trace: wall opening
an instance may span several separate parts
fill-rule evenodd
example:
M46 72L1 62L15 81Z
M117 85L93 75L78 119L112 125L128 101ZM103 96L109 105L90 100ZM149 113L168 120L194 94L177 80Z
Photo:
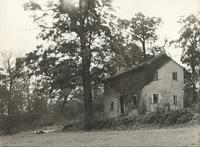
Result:
M125 110L124 112L124 100L123 96L120 96L120 102L121 114L124 114Z
M110 111L113 111L114 109L114 102L111 102L110 105Z
M136 109L137 103L137 95L133 95L132 99L132 103L131 104L133 109Z
M153 104L157 104L158 102L159 97L158 94L153 94L152 102Z
M176 105L177 107L178 103L178 99L177 95L174 95L173 97L173 101L174 105Z
M176 81L177 81L177 72L173 72L172 75L172 79Z

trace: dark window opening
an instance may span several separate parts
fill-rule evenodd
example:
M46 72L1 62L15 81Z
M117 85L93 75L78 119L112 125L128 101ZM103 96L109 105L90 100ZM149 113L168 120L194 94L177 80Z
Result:
M137 101L137 95L134 95L132 99L132 105L136 105Z
M158 94L153 94L153 104L157 104L158 102Z
M131 103L132 107L132 109L136 109L137 107L137 95L133 95Z
M158 74L157 70L154 74L153 79L154 80L158 80Z
M124 101L123 96L120 96L120 104L121 110L121 114L124 114L125 110L124 112Z
M174 105L178 105L178 99L176 95L173 96Z
M114 109L114 102L111 102L110 107L110 111L113 111Z
M172 75L172 79L176 81L177 81L177 72L173 72Z

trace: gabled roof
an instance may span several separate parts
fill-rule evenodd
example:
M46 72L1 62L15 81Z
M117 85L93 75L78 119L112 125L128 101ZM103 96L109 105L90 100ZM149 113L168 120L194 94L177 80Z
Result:
M162 54L161 54L149 60L138 65L123 72L117 74L113 76L109 77L103 81L105 82L118 78L119 78L129 73L133 73L133 74L137 72L146 70L151 69L151 67L155 69L156 70L160 68L169 61L173 61L175 63L179 66L183 68L181 65L180 65L170 57L164 53Z

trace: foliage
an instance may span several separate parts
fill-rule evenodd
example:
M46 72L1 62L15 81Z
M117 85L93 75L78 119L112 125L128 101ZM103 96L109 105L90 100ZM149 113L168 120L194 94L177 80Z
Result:
M63 112L63 114L62 114L65 118L70 119L76 119L82 115L83 111L83 106L81 101L78 100L80 99L72 99L68 101L65 106ZM62 109L62 103L63 105L62 101L58 102L56 104L52 105L53 109L53 112L58 115L60 112L61 107Z
M193 96L193 92L192 94L193 91L192 88L193 90L193 85L191 73L186 70L184 70L184 107L190 107L193 103L193 98L192 100Z
M37 4L30 2L25 5L25 9L37 11L41 11L43 15L34 15L34 19L35 21L41 29L41 33L39 33L38 37L48 42L49 46L54 54L59 52L63 57L63 53L67 54L65 57L69 60L73 61L74 63L78 63L78 68L81 72L81 76L83 89L84 93L85 117L85 123L89 122L92 118L92 84L93 76L92 72L95 73L97 68L101 67L102 63L106 57L108 50L105 46L109 40L110 31L107 25L107 21L111 15L107 13L111 10L111 6L109 0L100 0L92 1L80 0L75 3L68 1L63 0L59 4L52 1L50 6L48 4L47 11L43 8ZM50 18L53 22L49 24L46 20L46 18ZM60 81L55 83L60 83L63 81L63 77L60 77ZM43 63L47 63L44 59ZM66 59L63 63L66 64ZM49 68L46 68L50 73ZM57 61L59 59L53 59ZM43 56L46 58L44 53ZM74 72L71 73L74 74Z
M154 123L152 124L167 125L171 125L180 124L188 122L192 119L193 115L191 112L184 110L177 110L175 111L171 111L164 113L155 112L151 113L142 119L143 124L144 123L150 124Z
M111 47L113 51L113 55L112 55L110 60L106 66L112 66L112 68L110 67L108 67L111 72L110 71L110 75L113 75L117 73L117 72L121 72L121 68L122 70L126 70L142 62L142 52L140 47L130 38L127 25L128 24L128 20L119 19L118 17L116 24L115 24L111 26L112 40L111 40L112 42Z
M182 63L186 64L191 72L192 79L193 85L192 84L193 94L194 101L197 96L196 95L196 84L198 81L198 70L200 67L200 44L200 20L199 16L196 16L192 14L184 18L184 17L179 20L179 22L182 26L181 30L180 31L180 35L178 39L172 42L174 43L179 47L183 49L182 55L181 59Z
M23 80L23 75L18 72L16 65L16 61L12 54L13 53L1 53L1 61L3 65L3 67L1 71L0 85L2 94L0 98L3 106L2 105L1 117L3 117L5 115L12 115L21 111L23 111L24 107L24 103L25 93L25 87L26 81Z
M15 133L22 128L25 129L25 128L29 128L33 127L36 123L41 117L39 114L33 113L22 113L13 115L7 116L5 116L5 117L1 119L0 126L1 129L4 133L9 134Z
M0 97L0 109L1 117L4 116L5 112L7 112L7 102L8 104L7 100L9 95L9 92L5 86L6 85L0 85L0 94L1 92Z
M175 111L164 112L166 113L153 112L145 115L135 116L126 116L114 118L105 118L107 117L101 118L95 118L92 124L92 129L96 130L103 129L118 129L122 128L123 129L130 128L143 125L147 125L170 126L182 124L186 123L192 120L193 116L193 113L190 112L185 110L173 110ZM76 127L81 124L77 123L69 127L67 127L63 130L68 129L68 130L73 129L71 130L75 129L72 127L76 126ZM79 128L81 128L80 125Z
M195 67L199 65L200 51L199 47L200 45L200 19L197 17L199 16L191 15L185 18L180 19L179 23L183 24L182 25L182 28L180 32L180 38L177 40L179 44L180 42L180 47L183 48L183 52L181 60L184 64L185 63L192 68L192 66L196 66Z
M63 53L62 52L63 48L55 50L54 48L47 48L49 49L43 51L43 47L41 45L37 50L32 52L32 53L27 54L24 60L24 62L25 66L29 68L32 75L36 76L36 77L37 88L39 88L39 90L36 94L40 93L42 97L46 97L48 102L48 99L51 103L52 102L56 99L60 101L64 100L63 105L65 105L69 95L70 95L71 91L75 89L77 85L80 85L80 75L79 77L80 72L78 68L77 69L78 64L76 63L79 61L72 59L66 59L67 54ZM62 109L61 112L63 111Z
M146 57L146 52L147 48L146 47L146 43L150 42L154 43L157 39L156 30L158 26L159 26L161 22L161 18L155 17L148 17L141 13L138 13L134 15L136 16L132 18L129 25L130 25L130 30L132 39L137 41L141 43L142 47L143 55L144 60ZM157 47L156 46L154 51L155 51L159 48Z
M139 105L138 110L139 115L143 115L146 114L147 110L147 107L145 102L143 101L141 101Z
M34 86L33 82L32 84L31 82L31 78L32 74L24 63L24 59L22 58L14 58L11 53L9 54L2 54L2 59L1 57L4 66L3 67L1 71L0 86L0 91L1 93L0 98L1 112L0 119L2 119L3 123L0 127L3 127L7 133L11 133L24 124L27 125L32 123L29 122L33 121L35 115L40 115L46 112L47 106L47 100L45 96L43 95L41 96L38 85ZM30 121L26 123L26 118L31 120ZM30 118L32 117L33 119Z

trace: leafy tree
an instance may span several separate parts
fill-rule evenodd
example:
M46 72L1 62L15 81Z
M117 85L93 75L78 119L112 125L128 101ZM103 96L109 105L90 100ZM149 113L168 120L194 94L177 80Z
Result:
M16 75L17 85L21 87L20 89L21 91L20 97L24 99L23 105L24 111L25 111L31 112L31 96L30 98L31 92L31 79L32 75L29 69L25 66L24 59L25 58L16 58L15 68L17 69L15 69Z
M5 80L5 75L4 74L0 74L0 111L2 119L6 114L7 112L7 106L8 102L7 102L9 95L9 91L8 91L6 86L4 82Z
M129 25L131 29L130 29L132 37L133 42L134 40L140 42L142 46L143 58L146 59L146 54L147 56L146 50L147 52L146 43L149 42L155 42L157 39L156 30L158 26L159 26L161 22L161 18L155 17L148 17L141 13L138 13L134 15L136 16L132 18Z
M107 75L107 76L111 76L117 73L135 66L136 65L142 62L142 54L141 49L135 42L131 40L129 34L131 33L127 30L129 29L128 24L128 20L116 18L116 22L113 21L112 23L113 23L110 27L112 35L112 42L111 44L112 52L110 55L110 59L109 61L104 63L105 69L106 69L104 73L108 74Z
M79 72L77 66L76 60L70 59L63 59L67 56L60 50L49 49L42 51L44 49L40 47L38 50L32 52L26 55L25 59L24 57L24 62L28 69L33 69L35 70L30 70L31 75L35 76L35 80L34 80L37 86L34 89L34 91L41 91L39 92L35 92L34 97L43 97L43 99L47 99L45 101L50 103L50 104L55 100L53 99L58 99L59 101L63 100L63 108L66 103L68 97L71 92L76 86L79 82ZM63 110L62 108L61 113ZM61 54L61 56L58 55Z
M2 53L1 56L2 54L1 60L3 64L3 68L1 70L0 77L1 89L4 96L2 94L2 99L5 99L6 102L4 107L7 109L5 113L6 114L9 116L10 115L14 115L20 112L26 111L25 109L27 108L30 90L30 81L29 77L31 77L27 75L27 70L26 72L23 63L22 58L17 58L17 59L12 56L12 53Z
M4 77L5 79L4 80L5 86L7 89L9 93L7 99L7 114L10 115L14 114L15 110L13 109L15 108L14 103L14 96L13 98L14 92L14 85L15 73L15 69L14 64L15 62L13 58L12 53L3 53L2 51L1 56L1 62L3 65L3 72L5 76Z
M183 49L182 55L181 58L182 63L186 64L190 69L191 71L192 81L193 97L195 101L196 93L196 84L198 81L198 70L200 66L200 19L199 17L192 14L186 17L180 19L179 22L182 26L181 30L180 31L180 36L178 40L174 41L178 46L176 47L179 47Z
M20 113L25 111L25 96L25 89L24 82L26 82L22 79L23 75L20 74L16 67L16 60L12 55L12 53L2 53L1 56L2 67L0 75L0 94L1 92L0 100L1 110L1 114L5 123L5 124L4 128L7 133L11 133L12 132L12 128L14 128L16 122L14 122L13 118L17 118L16 115L18 115Z
M112 18L105 12L108 12L110 8L110 4L108 0L80 0L76 1L62 1L58 4L52 2L48 4L48 9L44 10L41 6L32 2L25 4L24 8L26 9L39 11L44 12L39 17L39 14L34 16L34 19L42 29L41 33L39 34L39 38L48 41L49 44L53 44L52 48L55 50L62 50L68 55L64 56L68 59L72 59L79 62L79 69L81 69L82 84L84 93L84 104L85 118L84 120L85 128L89 128L90 121L91 121L93 116L92 101L92 78L91 72L93 67L92 64L96 65L96 61L102 61L103 57L106 57L107 48L102 45L102 41L105 45L109 39L110 32L107 24L107 20ZM45 19L47 17L53 19L50 27Z

